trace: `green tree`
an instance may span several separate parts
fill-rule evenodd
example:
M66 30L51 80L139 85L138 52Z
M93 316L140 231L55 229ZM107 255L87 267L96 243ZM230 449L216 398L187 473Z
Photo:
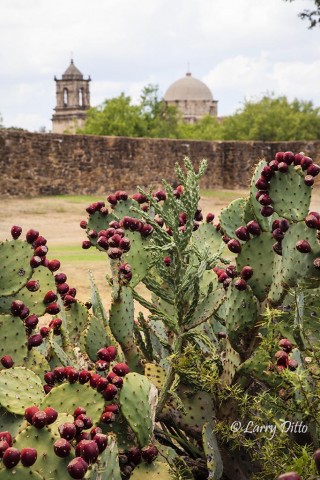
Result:
M131 98L123 93L121 93L120 96L107 100L100 106L91 108L88 113L85 125L83 129L79 130L79 133L98 135L131 136L145 136L145 126L141 116L140 107L132 104Z
M119 96L105 101L102 105L92 108L88 111L87 119L84 128L78 131L79 133L99 135L108 135L138 137L177 138L179 129L179 115L175 107L167 106L163 100L159 99L158 86L148 85L142 91L140 101L138 105L133 105L131 98L123 93Z
M290 103L285 96L278 97L270 96L265 96L259 101L252 101L246 100L242 108L233 115L225 118L222 123L221 128L221 138L224 140L235 140L286 141L313 140L320 139L320 121L319 108L315 108L311 102L295 100Z
M148 137L164 138L175 138L179 137L179 125L181 121L181 117L176 107L167 105L163 99L159 99L159 86L150 84L143 88L140 99L141 114L146 126L147 134Z
M304 9L300 14L299 12L299 17L304 20L309 20L309 27L307 28L311 29L317 25L320 25L320 0L311 0L314 4L315 8L310 10L308 9ZM292 2L296 0L283 0L286 1Z
M210 141L222 139L222 129L221 122L217 118L210 115L206 115L197 122L193 124L185 123L187 122L180 122L179 126L178 137L181 138L199 140L206 140Z

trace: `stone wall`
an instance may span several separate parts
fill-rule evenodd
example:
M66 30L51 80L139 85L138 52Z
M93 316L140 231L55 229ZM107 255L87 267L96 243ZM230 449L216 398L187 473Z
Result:
M164 177L171 182L175 181L174 168L175 162L181 162L185 156L189 156L197 166L202 158L208 159L208 170L201 183L202 188L220 188L231 189L246 188L254 166L264 155L268 160L279 150L303 151L320 163L320 142L213 142L159 139L150 139L30 133L0 130L0 196L30 196L60 194L102 194L119 189L134 190L137 184L144 187L152 183L156 188Z

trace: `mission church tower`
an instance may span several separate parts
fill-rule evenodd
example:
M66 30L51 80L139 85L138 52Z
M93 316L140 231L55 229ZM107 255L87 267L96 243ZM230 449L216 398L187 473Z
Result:
M56 83L56 103L55 112L52 117L52 133L76 133L77 128L82 128L85 122L87 110L90 108L90 96L89 83L91 79L89 75L88 79L83 79L83 75L74 64L73 59L60 80L55 77L54 79Z

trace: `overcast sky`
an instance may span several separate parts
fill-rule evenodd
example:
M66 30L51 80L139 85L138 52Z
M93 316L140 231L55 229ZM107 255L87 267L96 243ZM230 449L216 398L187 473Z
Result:
M91 106L99 105L104 99L119 95L123 91L137 100L142 87L150 83L158 84L162 96L171 83L185 75L188 63L193 76L206 82L218 103L218 115L228 115L240 107L244 99L270 92L287 97L313 101L316 106L320 106L320 28L308 30L308 24L297 17L299 11L313 6L313 0L297 0L292 3L276 0L90 0L0 0L0 111L5 127L16 126L35 131L43 126L51 130L51 118L55 104L55 74L59 79L69 64L72 53L76 65L85 76L91 75Z

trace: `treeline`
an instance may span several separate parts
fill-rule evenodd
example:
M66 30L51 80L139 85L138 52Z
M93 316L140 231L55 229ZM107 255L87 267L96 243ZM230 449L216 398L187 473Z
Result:
M265 95L261 98L256 100L244 100L242 107L234 114L220 119L207 115L195 124L185 123L175 106L167 106L163 100L159 98L158 86L149 85L143 89L139 104L133 104L132 99L123 93L119 96L105 101L102 105L89 109L85 127L79 133L98 135L161 138L188 139L202 140L279 141L320 140L320 108L314 106L312 102L296 100L291 102L284 96Z

